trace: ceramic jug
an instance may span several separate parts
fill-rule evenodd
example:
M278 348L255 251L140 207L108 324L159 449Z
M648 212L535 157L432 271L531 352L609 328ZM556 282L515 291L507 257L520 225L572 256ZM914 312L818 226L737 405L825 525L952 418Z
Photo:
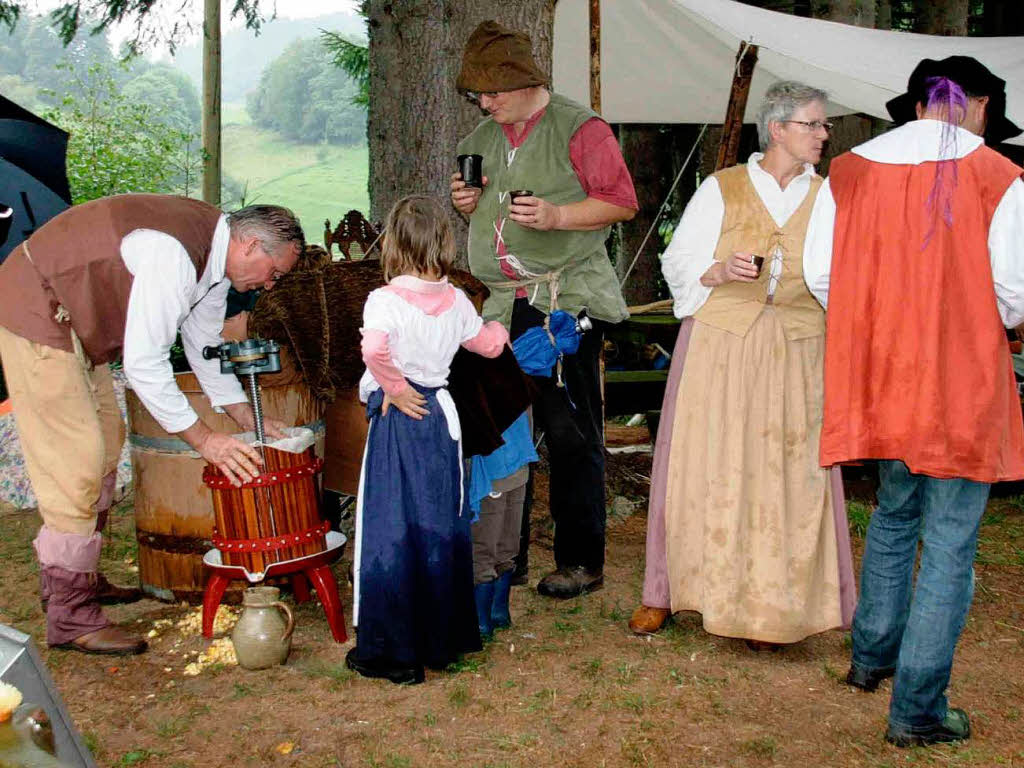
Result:
M279 601L279 589L275 587L260 586L246 589L243 598L243 611L231 635L239 665L246 669L262 669L284 663L289 653L294 624L292 612L287 605Z

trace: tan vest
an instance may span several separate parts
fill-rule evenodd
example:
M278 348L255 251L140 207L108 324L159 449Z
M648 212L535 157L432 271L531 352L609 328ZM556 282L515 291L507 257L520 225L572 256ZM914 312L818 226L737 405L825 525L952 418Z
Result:
M47 222L26 241L31 256L19 245L0 266L0 325L25 339L59 349L73 351L69 325L75 329L87 357L96 365L120 358L132 278L120 255L121 239L136 229L150 229L169 234L181 243L195 267L197 279L205 269L215 229L222 214L218 209L200 201L175 196L134 194L104 198L72 207ZM55 317L62 307L61 319Z
M766 304L771 255L778 246L782 255L782 271L774 292L773 305L780 318L786 339L790 341L822 335L825 331L824 311L805 285L802 269L804 239L811 211L823 179L815 175L811 179L808 194L783 227L778 227L758 195L749 177L746 165L737 165L714 174L726 205L721 231L715 254L716 261L724 262L735 250L751 252L766 257L759 279L753 283L731 282L715 287L705 303L694 316L699 321L742 337L748 332Z

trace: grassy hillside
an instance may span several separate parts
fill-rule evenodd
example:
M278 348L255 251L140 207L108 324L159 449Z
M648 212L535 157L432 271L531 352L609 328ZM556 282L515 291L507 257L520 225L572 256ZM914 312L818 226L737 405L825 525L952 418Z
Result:
M246 203L275 203L291 207L300 218L308 240L315 243L321 243L325 219L330 219L333 227L348 210L355 208L368 214L368 152L366 146L343 147L326 145L302 145L283 140L274 133L241 123L241 119L228 123L227 117L242 118L225 105L225 123L223 137L223 168L225 174L244 185ZM225 207L237 206L238 200L225 200Z

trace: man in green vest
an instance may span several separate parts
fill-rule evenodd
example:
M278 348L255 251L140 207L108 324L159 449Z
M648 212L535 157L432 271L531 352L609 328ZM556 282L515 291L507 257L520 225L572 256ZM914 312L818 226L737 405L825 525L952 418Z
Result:
M538 582L538 593L564 599L597 589L603 584L605 516L603 423L599 358L605 325L623 321L628 315L617 278L604 246L611 224L631 219L637 210L636 193L611 128L592 111L546 89L547 78L533 60L530 37L487 20L476 28L467 42L457 87L489 114L459 145L458 154L476 154L483 157L481 187L467 186L459 173L451 178L452 205L471 220L468 246L470 269L492 291L484 307L484 318L502 320L514 340L529 328L542 325L554 308L577 314L586 308L595 328L583 336L578 353L564 357L561 379L536 378L542 394L535 404L535 422L546 438L550 467L550 511L555 524L555 571ZM528 527L525 522L520 565L524 574ZM528 521L529 496L523 520Z

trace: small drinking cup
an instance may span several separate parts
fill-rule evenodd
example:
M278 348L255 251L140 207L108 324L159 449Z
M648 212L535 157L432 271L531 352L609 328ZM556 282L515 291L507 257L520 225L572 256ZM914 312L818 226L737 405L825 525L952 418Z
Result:
M458 156L457 160L462 179L465 183L467 187L482 188L483 184L482 163L483 159L482 155L476 154L464 154Z

